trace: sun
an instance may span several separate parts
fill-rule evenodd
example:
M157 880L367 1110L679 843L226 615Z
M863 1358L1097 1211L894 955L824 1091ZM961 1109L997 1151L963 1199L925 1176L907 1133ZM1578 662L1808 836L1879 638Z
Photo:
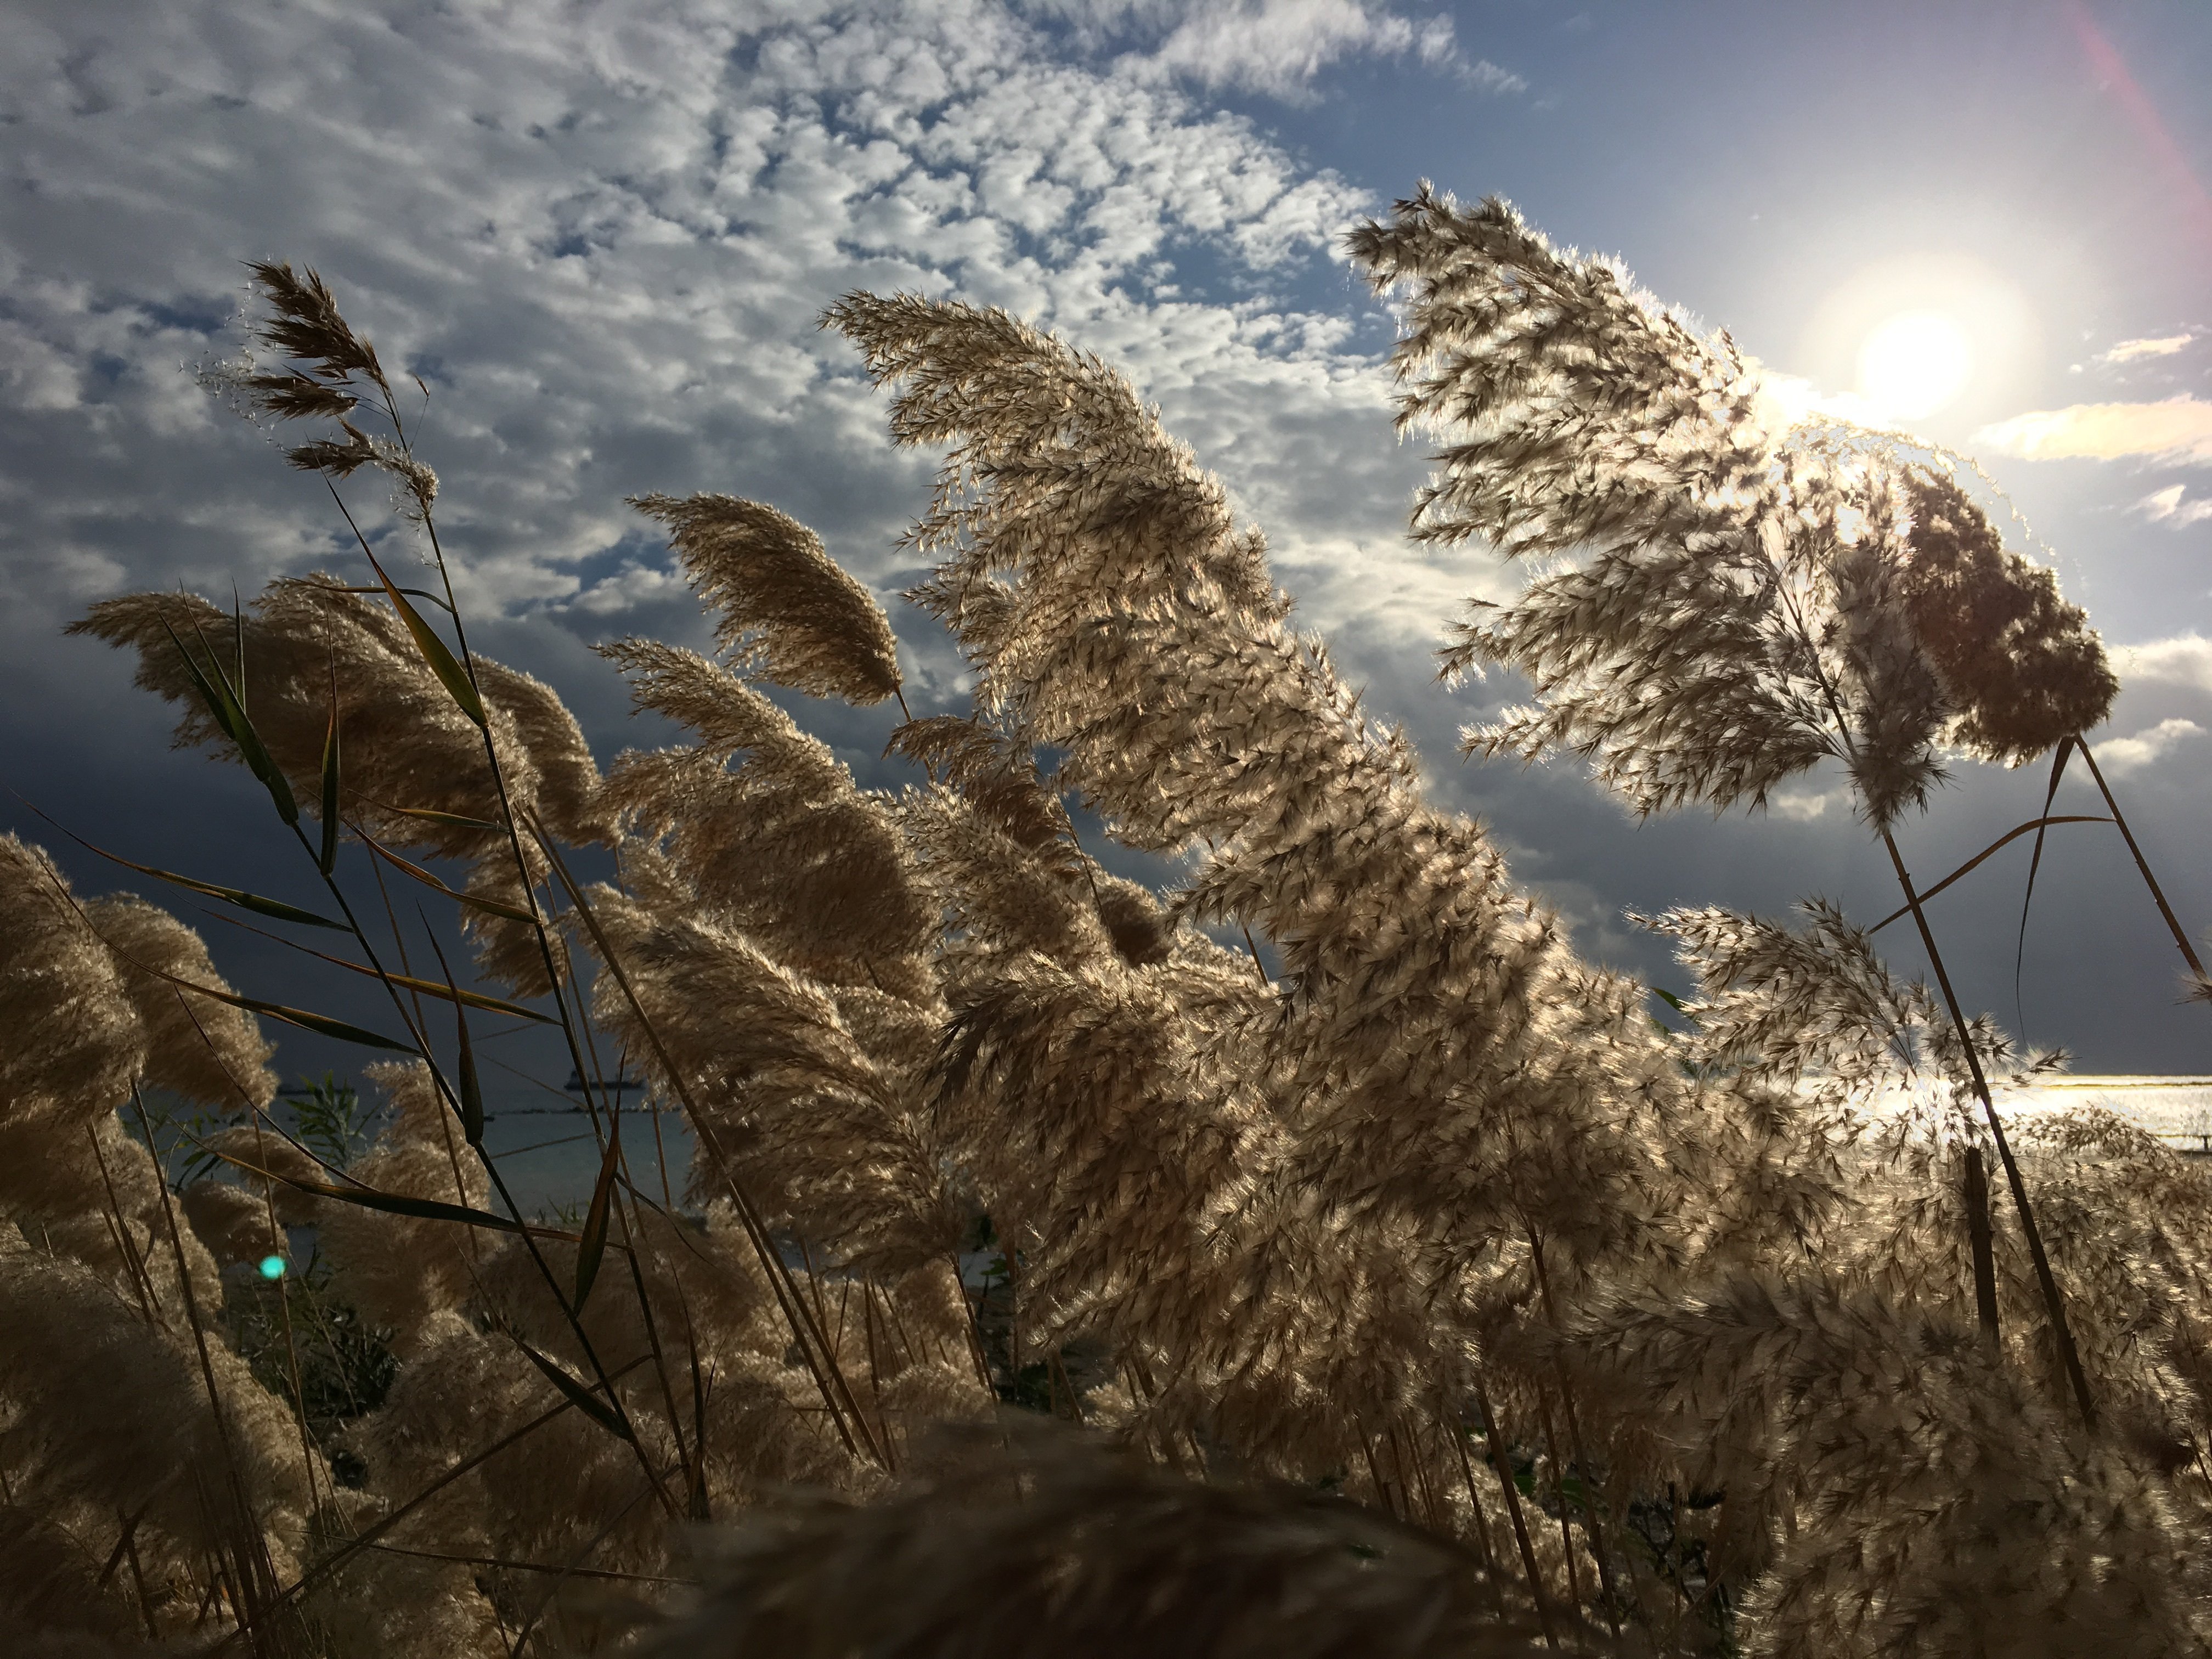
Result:
M1974 349L1966 331L1948 315L1928 310L1893 314L1868 333L1858 353L1858 392L1881 417L1915 421L1935 414L1956 400L1970 381L1974 368Z

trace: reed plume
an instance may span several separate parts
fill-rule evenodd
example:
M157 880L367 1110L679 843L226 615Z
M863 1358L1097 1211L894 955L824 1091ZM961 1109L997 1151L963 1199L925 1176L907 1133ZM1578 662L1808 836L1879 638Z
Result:
M405 1040L232 992L189 928L129 894L79 899L37 848L0 842L0 1634L30 1653L108 1654L182 1638L261 1659L807 1650L1486 1654L1578 1650L1778 1655L2197 1651L2212 1639L2212 1589L2187 1542L2212 1524L2212 1188L2169 1150L2095 1112L2002 1128L1987 1079L2051 1065L1960 1008L1899 855L1936 983L1897 975L1840 908L1814 899L1786 923L1696 906L1650 917L1696 982L1662 1028L1635 979L1584 961L1477 823L1429 801L1406 735L1373 718L1269 575L1265 539L1111 366L1000 311L855 293L828 313L890 393L893 437L945 453L909 544L934 567L908 598L946 626L973 672L968 708L908 710L890 618L797 520L738 495L639 496L708 610L713 653L628 638L601 650L678 741L600 766L552 690L471 651L436 536L437 477L416 453L382 362L317 274L255 265L269 313L230 386L262 418L325 423L288 457L331 484L381 473L428 542L441 593L332 575L285 579L234 613L184 593L104 600L76 629L137 653L139 684L182 707L178 740L243 761L321 878L331 916L177 877L200 895L344 935ZM1464 210L1426 188L1351 243L1379 288L1407 288L1401 416L1447 441L1413 532L1531 561L1528 588L1464 624L1445 666L1524 672L1535 700L1468 738L1489 754L1580 753L1639 811L1752 804L1824 759L1841 766L1884 842L1958 753L2015 763L2101 720L2115 689L2095 635L1945 465L1877 435L1772 427L1754 364L1668 316L1613 265L1555 251L1502 204ZM525 1214L485 1133L482 1015L550 1027L577 1070L599 1172L579 1212ZM292 1133L254 1012L408 1056L368 1067L374 1133ZM380 871L457 897L483 972L539 1006L491 997L359 921L343 837ZM904 787L865 787L793 696L897 703ZM338 1353L335 1320L368 1365L343 1407L312 1407L306 1364ZM632 1155L682 1109L698 1154L653 1190ZM1180 862L1164 892L1112 874L1116 844ZM2020 1202L1990 1209L1984 1136ZM458 891L415 859L461 860Z

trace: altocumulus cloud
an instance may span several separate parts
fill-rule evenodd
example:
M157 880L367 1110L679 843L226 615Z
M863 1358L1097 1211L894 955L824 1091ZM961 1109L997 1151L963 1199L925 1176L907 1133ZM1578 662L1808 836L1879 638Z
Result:
M888 578L920 464L887 451L879 407L842 344L812 328L823 304L853 286L957 295L1040 319L1124 366L1260 515L1297 532L1279 551L1350 601L1423 579L1371 580L1395 538L1413 464L1391 449L1375 337L1355 350L1347 317L1288 300L1365 201L1334 175L1300 168L1246 120L1206 110L1144 54L1054 54L1047 27L975 1L752 9L623 0L586 7L196 6L58 9L19 32L1 82L15 155L1 262L10 591L27 599L5 626L42 632L93 596L138 584L246 585L332 556L326 513L180 371L222 348L245 256L292 257L323 269L366 332L401 351L433 392L429 439L478 606L583 608L602 618L665 593L665 570L620 501L636 489L719 487L769 495L818 522L866 577ZM1243 21L1249 52L1279 52L1284 19L1263 6ZM1306 53L1313 68L1356 43L1340 31Z
M1484 711L1437 693L1427 649L1464 596L1499 597L1511 576L1474 551L1431 557L1403 544L1404 512L1425 463L1390 438L1387 318L1348 291L1332 246L1375 202L1207 99L1209 87L1297 94L1331 64L1361 56L1506 94L1518 86L1425 13L1342 0L1208 0L1194 7L929 0L731 5L665 0L465 7L201 0L151 9L97 1L16 15L0 82L9 188L0 201L0 723L15 785L65 811L136 810L152 770L169 793L160 824L134 823L132 847L208 824L173 863L250 857L234 777L159 761L161 712L125 688L125 662L57 629L101 595L179 584L216 595L349 557L327 499L197 387L190 369L228 350L245 257L292 258L325 271L356 322L432 393L422 447L445 477L442 518L485 648L557 684L605 756L623 736L620 685L583 646L620 633L698 630L696 616L627 494L718 489L769 499L814 526L854 572L888 593L915 573L896 537L925 499L930 459L888 447L882 407L843 343L813 327L822 307L855 286L969 299L1035 317L1124 369L1272 537L1277 572L1379 708L1407 719L1448 804L1479 806L1599 953L1664 971L1651 942L1621 928L1619 908L1713 899L1773 910L1809 887L1849 888L1862 837L1813 780L1779 822L1626 825L1574 768L1458 767L1453 728ZM2142 678L2124 730L2212 721L2212 684ZM1967 785L1929 864L1984 842L2011 810L2003 780ZM958 693L957 664L915 629L916 687L939 708ZM884 736L832 708L817 716L868 776Z

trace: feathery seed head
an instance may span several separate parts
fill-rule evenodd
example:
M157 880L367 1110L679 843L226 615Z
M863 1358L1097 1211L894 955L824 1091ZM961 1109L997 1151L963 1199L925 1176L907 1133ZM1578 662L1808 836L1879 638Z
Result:
M866 588L830 558L815 532L770 506L726 495L702 494L681 500L657 494L631 498L631 506L671 526L672 544L701 599L721 611L714 637L733 664L814 696L837 696L856 704L877 703L900 689L896 640L884 611Z
M2083 611L2058 597L2054 574L2006 549L1984 512L1953 482L1939 474L1915 469L1905 481L1912 524L1900 586L1914 635L1934 663L1957 714L1951 731L1955 741L1984 758L2019 765L2067 737L2085 733L2105 720L2119 686Z

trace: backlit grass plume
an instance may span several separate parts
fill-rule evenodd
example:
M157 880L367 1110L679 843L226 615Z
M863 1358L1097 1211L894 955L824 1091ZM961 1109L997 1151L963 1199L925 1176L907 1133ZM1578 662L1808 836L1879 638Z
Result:
M634 507L671 526L675 550L702 601L720 612L715 640L738 666L755 665L779 683L817 696L836 696L860 705L877 702L899 690L896 643L887 618L864 587L830 558L815 532L770 506L724 495L702 495L680 501L659 495L633 498Z
M1940 774L1939 738L2015 764L2101 722L2118 686L2081 611L2058 599L2050 574L2003 550L1986 514L1947 476L1869 447L1774 430L1756 373L1724 334L1707 342L1635 290L1617 265L1556 251L1502 202L1464 209L1427 188L1352 234L1349 248L1378 289L1412 290L1395 364L1403 386L1400 424L1437 432L1448 445L1413 515L1415 538L1449 544L1479 536L1510 557L1567 563L1540 572L1516 603L1468 621L1445 665L1463 673L1486 659L1528 674L1538 702L1468 735L1472 749L1532 757L1555 747L1589 755L1599 775L1645 813L1699 799L1718 807L1751 802L1824 756L1843 761L1876 825L1925 800Z
M2184 1654L2212 1643L2212 1585L2191 1547L2212 1527L2212 1182L2172 1151L2095 1112L2005 1124L1990 1080L2049 1066L1960 1006L1893 832L1954 760L2081 751L2115 690L2095 635L1936 458L1881 434L1774 428L1753 366L1494 204L1465 210L1427 189L1350 241L1377 286L1406 292L1402 415L1447 443L1413 532L1530 560L1528 589L1466 623L1446 665L1527 674L1534 702L1470 737L1478 753L1579 752L1639 811L1755 803L1811 766L1839 765L1893 863L1905 908L1871 925L1815 899L1789 923L1686 904L1652 918L1696 983L1662 1026L1636 980L1583 959L1477 823L1434 805L1405 733L1373 718L1270 577L1264 538L1114 368L1001 311L855 293L828 313L888 394L892 436L943 453L908 544L933 564L908 599L946 628L972 673L964 705L908 709L890 617L804 524L741 495L638 496L702 600L710 651L633 636L599 649L675 741L605 767L551 688L476 653L393 375L315 272L252 266L268 313L227 384L259 418L309 423L287 457L328 486L365 568L281 580L232 611L184 592L105 599L75 629L137 653L139 684L180 708L178 742L234 761L312 904L103 854L309 950L296 986L233 986L183 922L132 894L79 895L39 848L0 843L0 1644L28 1655L402 1659L826 1653L1946 1655ZM485 1083L550 1054L569 1068L590 1193L552 1209L518 1203ZM362 1079L277 1096L270 1038L305 1030L364 1049ZM880 713L882 786L809 729L805 696ZM428 550L428 586L400 586L377 551L394 512ZM1876 941L1911 915L1934 981L1895 973ZM1118 846L1176 861L1159 890L1116 875ZM372 475L397 490L381 520L349 503ZM475 974L424 908L476 936Z

